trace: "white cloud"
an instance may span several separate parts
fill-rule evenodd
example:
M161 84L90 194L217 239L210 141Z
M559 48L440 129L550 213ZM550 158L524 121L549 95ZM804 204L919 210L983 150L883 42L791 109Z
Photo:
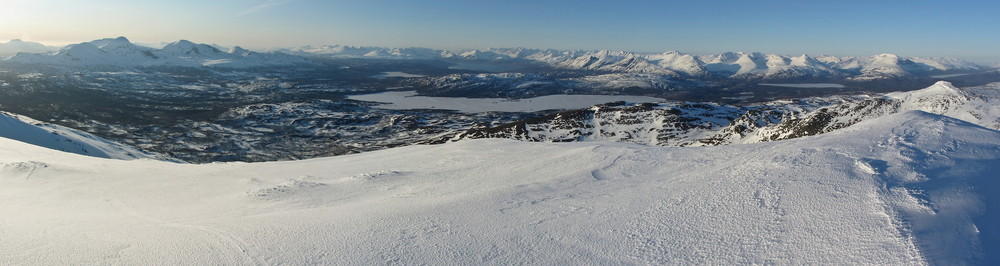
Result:
M238 17L249 15L255 13L268 9L286 4L296 0L270 0L266 2L244 10L236 14L237 18Z

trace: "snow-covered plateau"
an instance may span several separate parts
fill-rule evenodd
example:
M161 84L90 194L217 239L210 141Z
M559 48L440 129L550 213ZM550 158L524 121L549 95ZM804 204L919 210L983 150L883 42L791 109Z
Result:
M658 147L609 142L535 143L493 139L407 147L350 155L291 162L182 164L151 160L115 160L83 156L48 149L0 137L0 253L1 264L621 264L955 264L996 262L1000 245L1000 178L1000 132L944 116L918 111L908 111L862 122L828 134L765 143L694 148Z

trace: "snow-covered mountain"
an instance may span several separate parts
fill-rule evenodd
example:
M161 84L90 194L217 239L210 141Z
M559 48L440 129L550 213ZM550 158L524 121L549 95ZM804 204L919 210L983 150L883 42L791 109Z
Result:
M188 165L146 160L126 161L79 156L0 138L0 222L3 226L0 264L621 264L987 264L998 261L1000 187L995 179L1000 166L1000 133L964 121L920 111L908 111L867 120L832 133L783 141L718 147L683 149L608 142L532 143L507 140L471 140L432 146L413 146L346 156L288 162Z
M937 74L984 71L992 68L952 58L902 57L890 54L883 54L866 57L845 57L800 55L796 56L756 53L733 52L711 55L694 55L673 51L662 53L642 53L603 50L597 51L512 48L494 48L459 51L450 51L425 48L395 48L343 46L339 45L282 49L272 52L251 52L236 46L227 52L214 45L198 44L183 40L155 48L133 44L123 36L70 45L54 53L23 54L12 57L5 61L21 63L76 67L87 66L115 66L124 67L147 66L170 66L240 68L315 64L305 57L387 59L421 59L457 62L522 63L568 70L597 72L601 74L619 73L642 74L654 74L682 78L785 79L808 78L836 79L845 78L860 81L921 77ZM44 47L15 40L7 44L0 44L0 57L7 46L15 46L22 50L45 52Z
M25 41L19 39L15 39L5 43L0 42L0 59L11 56L15 55L18 53L44 53L49 52L55 50L52 48L44 45L40 43Z
M659 74L681 77L705 77L709 75L743 79L831 78L850 78L858 80L871 80L921 76L937 73L961 71L980 71L989 69L989 67L953 58L902 57L891 54L883 54L865 57L846 57L801 55L795 56L755 53L732 52L709 55L695 55L672 51L658 54L600 50L594 51L512 48L496 48L469 50L456 52L421 48L398 49L375 47L324 46L319 48L309 47L283 50L293 54L343 58L444 59L449 60L535 63L562 69L581 70L615 73L636 73Z
M517 57L529 61L543 63L559 68L624 73L653 73L689 77L703 77L710 74L734 78L752 79L761 78L768 79L809 77L838 78L850 76L860 76L867 79L905 77L950 71L974 71L987 69L986 67L952 58L902 58L889 54L866 57L813 57L808 55L790 56L756 53L728 53L698 56L676 52L670 52L659 54L645 54L626 52L596 51L588 52L574 51L558 52L550 50L534 50L534 53Z
M535 119L491 127L474 128L453 138L507 138L531 141L610 141L639 143L662 146L698 146L749 143L787 139L826 133L863 121L905 111L918 110L957 118L985 127L1000 131L1000 83L964 90L956 88L947 82L941 81L925 89L871 96L862 95L804 99L797 101L779 101L749 106L733 106L710 103L689 103L635 104L617 103L595 106L587 109L562 112Z
M229 51L222 51L214 46L206 44L197 44L184 40L171 43L160 49L137 45L132 43L124 37L97 40L76 44L69 45L52 54L19 54L4 61L26 64L35 64L66 67L80 67L99 66L124 68L133 67L168 66L234 68L246 68L272 66L309 65L314 63L307 59L301 57L275 52L260 53L250 51L236 47Z
M165 156L147 152L125 145L109 141L85 132L39 121L23 116L0 111L0 138L5 138L55 150L72 153L103 158L126 160L141 159L174 160Z
M327 46L314 47L310 46L295 48L276 50L280 52L294 55L317 56L321 56L333 58L362 58L385 59L435 59L440 57L449 58L455 56L448 52L440 50L435 50L427 48L390 48L361 46L325 45Z

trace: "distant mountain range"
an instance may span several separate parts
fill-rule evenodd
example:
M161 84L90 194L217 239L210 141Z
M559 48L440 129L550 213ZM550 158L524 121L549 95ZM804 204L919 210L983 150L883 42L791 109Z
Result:
M7 57L15 55L20 52L29 53L44 53L56 50L58 48L49 47L44 45L40 43L34 42L23 41L19 39L15 39L5 43L0 42L0 58Z
M813 56L808 55L790 56L772 54L735 52L707 55L694 55L673 51L657 54L602 50L596 51L511 48L473 50L456 52L423 48L393 48L338 46L309 47L279 50L286 53L305 56L321 56L331 58L431 59L469 61L537 63L561 69L576 70L586 70L611 73L647 73L696 78L714 76L737 78L762 78L767 79L809 77L837 77L858 80L885 79L912 76L924 76L933 74L990 70L992 67L953 58L905 57L889 54L859 57Z
M396 48L344 46L340 45L283 49L270 52L256 52L237 47L224 52L218 45L198 44L183 40L155 48L133 44L123 36L70 45L56 51L41 44L15 40L0 45L0 54L14 55L4 61L20 63L76 67L101 65L125 67L148 66L171 66L237 68L318 64L312 58L420 59L499 64L531 64L554 69L608 73L653 74L678 78L697 79L725 78L750 79L834 78L860 81L930 76L959 73L970 73L995 70L996 66L988 66L953 58L919 57L903 57L891 54L846 57L801 55L796 56L756 53L731 52L707 55L695 55L673 51L662 53L639 53L620 51L592 51L512 48L466 50L458 52L425 48Z
M69 45L53 52L41 53L19 53L5 60L8 62L68 67L88 67L99 66L132 67L167 66L200 67L241 68L286 65L315 64L311 60L298 56L275 52L256 52L247 50L237 46L227 51L223 51L214 46L206 44L198 44L183 40L168 44L162 48L152 48L134 44L124 37L101 39L82 43Z

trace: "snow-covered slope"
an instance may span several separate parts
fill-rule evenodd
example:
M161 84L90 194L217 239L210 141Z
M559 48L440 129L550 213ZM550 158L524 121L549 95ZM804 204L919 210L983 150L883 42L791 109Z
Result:
M585 264L956 264L997 262L1000 245L1000 181L1000 133L947 117L914 110L863 122L837 132L785 141L718 147L688 148L655 147L620 143L532 143L507 140L474 140L430 146L413 146L360 154L295 162L187 165L153 161L120 161L73 155L0 138L0 260L0 264Z
M214 46L206 44L197 44L184 40L168 44L160 49L136 45L124 37L117 37L70 45L52 54L18 54L5 61L27 64L35 64L66 67L88 67L97 66L125 68L131 67L166 66L237 68L245 68L269 66L306 65L315 64L306 58L275 52L263 53L253 52L237 47L228 52L222 51Z
M124 145L106 140L88 133L52 124L42 122L23 116L0 111L0 138L5 138L60 151L96 157L125 160L142 159L172 160L164 156L146 152Z
M17 39L15 39L5 43L0 42L0 59L6 57L15 55L18 53L43 53L48 52L53 50L53 48L48 47L40 43L24 41Z

